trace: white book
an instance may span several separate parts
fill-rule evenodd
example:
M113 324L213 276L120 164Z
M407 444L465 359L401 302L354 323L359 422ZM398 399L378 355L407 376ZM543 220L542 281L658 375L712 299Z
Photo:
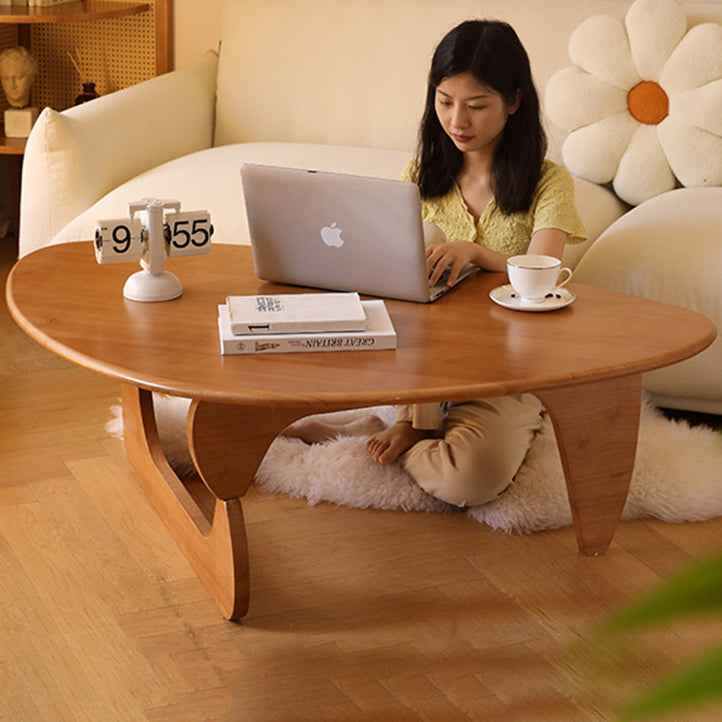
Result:
M240 335L231 333L229 312L227 305L218 305L218 320L222 355L241 354L257 354L303 352L364 350L380 350L395 349L397 338L396 333L383 300L361 301L366 320L366 330L355 332L323 332L288 334L256 334Z
M344 292L342 293L308 293L269 295L229 296L226 300L229 310L231 330L234 334L285 333L298 333L332 331L364 331L366 322L366 318L358 293Z

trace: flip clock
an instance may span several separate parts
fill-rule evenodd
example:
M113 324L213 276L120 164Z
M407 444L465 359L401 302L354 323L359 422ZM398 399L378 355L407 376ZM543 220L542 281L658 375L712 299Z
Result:
M129 277L124 285L123 296L131 301L152 302L171 300L182 295L182 285L178 277L164 268L166 257L184 256L203 254L210 251L213 232L210 215L207 211L180 211L180 201L149 198L129 203L129 217L100 220L96 223L95 240L96 261L100 264L139 261L142 269Z

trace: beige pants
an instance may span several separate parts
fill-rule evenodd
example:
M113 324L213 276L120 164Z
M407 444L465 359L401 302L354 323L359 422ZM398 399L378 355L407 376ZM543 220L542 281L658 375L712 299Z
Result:
M534 436L541 426L543 406L536 397L530 394L449 403L445 418L440 404L420 404L397 407L397 420L411 421L414 428L438 429L438 433L418 442L401 457L405 467L423 489L433 496L461 507L483 504L496 499L510 484L524 460Z

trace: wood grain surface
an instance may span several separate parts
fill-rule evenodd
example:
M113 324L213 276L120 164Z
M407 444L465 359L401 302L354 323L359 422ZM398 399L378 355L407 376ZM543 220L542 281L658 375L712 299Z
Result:
M398 335L398 348L394 351L286 354L244 357L222 356L218 350L217 307L228 295L301 291L305 289L271 285L254 277L250 248L217 244L209 255L168 261L167 268L180 276L185 292L178 300L154 304L126 301L121 294L124 281L135 269L132 264L97 265L89 242L47 247L23 258L11 272L7 288L9 309L23 329L51 351L88 368L149 389L201 399L246 404L337 406L341 401L351 406L410 401L474 398L573 385L659 368L696 354L712 342L716 332L710 320L692 311L637 297L571 284L578 299L569 307L549 313L523 313L499 307L488 298L489 290L507 281L503 274L477 274L436 303L426 305L387 300L387 306Z

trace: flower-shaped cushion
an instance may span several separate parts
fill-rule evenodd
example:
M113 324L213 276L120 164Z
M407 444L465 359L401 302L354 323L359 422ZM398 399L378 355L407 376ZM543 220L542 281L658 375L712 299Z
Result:
M707 22L687 30L686 16L676 0L636 0L627 12L624 23L613 17L600 15L589 18L575 29L569 41L569 54L573 65L556 72L547 85L545 99L546 113L555 124L569 133L562 147L563 161L573 174L598 184L612 183L617 196L633 206L677 186L722 186L722 25Z

